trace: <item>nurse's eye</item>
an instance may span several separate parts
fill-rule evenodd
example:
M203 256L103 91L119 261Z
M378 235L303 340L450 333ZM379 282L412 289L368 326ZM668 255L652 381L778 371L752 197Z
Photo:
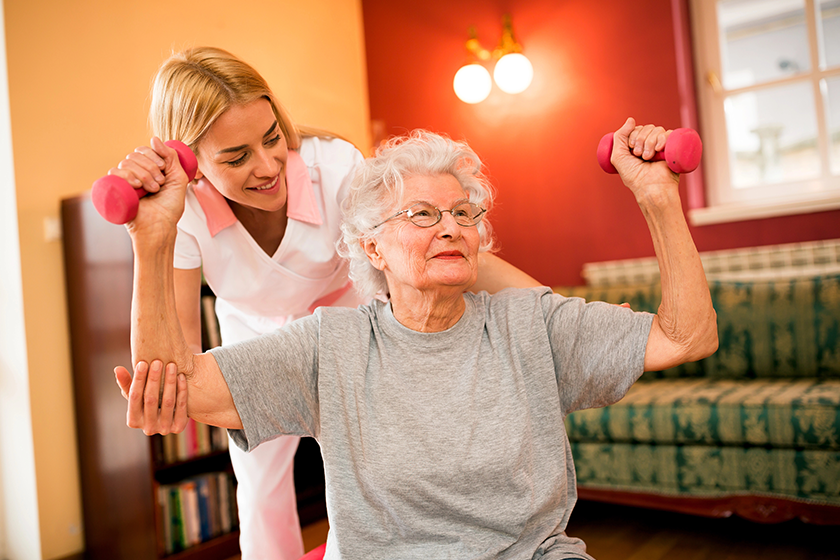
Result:
M236 159L231 161L226 162L226 166L227 165L231 167L236 167L240 166L245 163L245 162L247 158L247 154L243 154L243 155Z

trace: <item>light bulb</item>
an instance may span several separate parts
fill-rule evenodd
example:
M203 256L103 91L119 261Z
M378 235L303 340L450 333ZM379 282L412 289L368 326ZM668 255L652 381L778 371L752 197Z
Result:
M514 94L524 91L531 83L533 76L533 68L529 60L523 55L519 53L512 53L504 56L496 63L494 71L494 79L499 88L507 93Z
M453 82L453 87L457 97L466 103L474 104L482 101L488 97L492 87L492 81L489 73L485 67L476 63L462 66L456 73Z

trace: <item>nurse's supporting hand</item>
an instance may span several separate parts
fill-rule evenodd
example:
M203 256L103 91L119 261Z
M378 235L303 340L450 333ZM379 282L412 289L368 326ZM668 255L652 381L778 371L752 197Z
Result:
M133 378L126 368L120 366L115 369L115 377L122 394L128 401L126 422L129 427L142 429L145 435L179 433L185 429L188 420L187 409L187 385L185 376L178 373L176 365L170 362L164 370L162 361L154 360L151 364L141 361L135 367Z

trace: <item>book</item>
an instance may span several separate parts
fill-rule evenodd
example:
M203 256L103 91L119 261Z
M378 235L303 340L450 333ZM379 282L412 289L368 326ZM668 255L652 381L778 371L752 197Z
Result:
M170 436L173 436L175 441L175 447L176 451L175 456L175 461L183 461L188 459L187 448L187 440L185 432L186 432L188 428L183 431L177 434L170 434Z
M178 460L177 451L177 447L178 447L176 434L169 434L162 437L163 443L163 453L164 463L169 464L176 462Z
M203 475L195 478L197 491L200 537L201 542L211 539L213 535L211 525L211 506L209 480L210 476Z
M184 453L183 460L187 460L193 458L198 455L197 438L197 425L196 421L190 418L187 423L186 427L182 433L184 441L183 449Z
M227 533L231 531L233 527L230 511L230 502L229 487L227 481L226 473L218 473L217 476L219 495L219 508L221 529L222 533Z
M174 485L169 487L170 514L172 545L173 552L178 552L185 549L187 545L186 531L182 509L182 498L179 486Z
M166 485L162 485L157 488L158 497L159 521L159 534L163 536L164 552L168 555L174 552L173 546L171 508L169 497L170 488Z
M188 460L219 451L225 451L229 449L229 441L226 430L189 419L182 433L159 436L159 451L156 451L158 460L164 464L170 464Z
M211 530L211 535L214 537L218 536L223 533L220 522L218 477L211 475L206 475L206 478L209 491L209 518Z
M182 509L184 513L183 517L185 529L187 546L193 546L201 542L198 496L196 484L194 480L187 480L182 482L179 486L183 499Z
M196 441L197 453L200 455L205 455L211 453L213 450L210 437L211 427L204 423L196 422Z

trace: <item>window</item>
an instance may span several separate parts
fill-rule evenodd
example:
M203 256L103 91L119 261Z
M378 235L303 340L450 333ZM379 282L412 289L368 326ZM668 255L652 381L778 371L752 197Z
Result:
M707 208L692 210L692 223L700 224L806 212L840 207L840 0L691 0L692 22L701 127L703 133Z

